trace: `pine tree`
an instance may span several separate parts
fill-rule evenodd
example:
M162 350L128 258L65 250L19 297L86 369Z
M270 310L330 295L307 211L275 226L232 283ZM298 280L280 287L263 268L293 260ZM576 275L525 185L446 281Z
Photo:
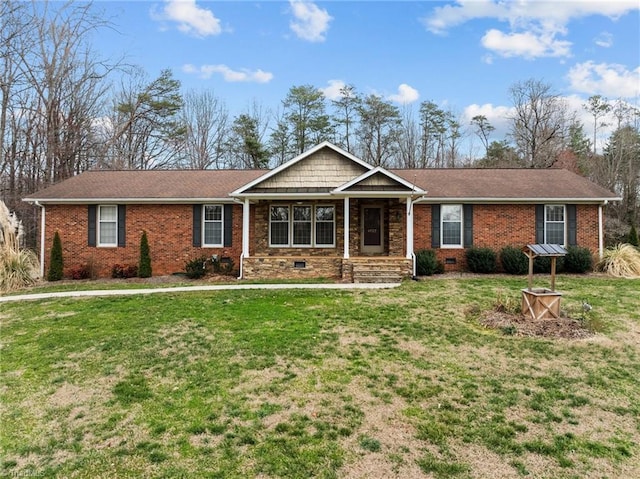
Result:
M146 231L143 231L140 244L140 256L138 270L138 276L141 278L146 278L151 277L152 273L151 261L150 252Z
M63 277L63 257L61 241L58 231L56 231L54 237L51 251L50 262L47 278L48 281L60 281Z

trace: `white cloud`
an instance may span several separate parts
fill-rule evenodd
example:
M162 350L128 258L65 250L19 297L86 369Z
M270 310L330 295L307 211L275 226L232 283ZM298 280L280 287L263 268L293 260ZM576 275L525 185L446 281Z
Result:
M402 104L409 104L415 102L419 97L419 91L412 87L404 83L399 85L397 94L388 95L387 99L394 102Z
M577 64L571 68L567 76L572 89L581 92L591 95L599 94L614 98L632 98L640 95L640 66L632 70L628 70L624 65L601 63L597 64L591 60L583 63Z
M484 47L503 57L508 57L521 56L528 59L540 57L562 57L570 55L571 42L559 40L555 38L554 34L545 33L537 34L533 32L513 33L506 34L496 29L490 29L483 37L481 41Z
M321 9L311 2L296 0L290 0L290 4L294 18L290 23L291 30L301 39L312 42L323 42L326 38L326 33L329 27L329 23L333 19L326 10Z
M492 134L493 139L501 139L505 137L509 129L510 122L509 117L513 115L515 111L514 107L500 106L495 106L492 104L488 103L482 105L474 104L467 106L462 113L463 122L468 125L471 123L471 119L476 116L481 115L485 116L490 124L496 129Z
M422 19L427 29L433 33L440 34L444 33L450 28L464 23L471 20L492 18L507 22L514 28L525 26L535 22L541 25L545 24L566 25L571 19L595 15L600 15L615 19L640 8L636 0L625 0L605 1L583 0L560 1L550 0L526 0L514 1L492 0L459 0L453 5L448 5L434 8L433 14Z
M197 37L203 37L220 34L222 30L219 19L216 18L211 10L199 7L194 0L166 0L163 8L160 13L152 11L151 15L153 19L163 21L177 22L179 31Z
M340 90L346 86L345 82L341 80L328 80L328 87L318 89L323 93L324 97L330 100L339 100L343 96Z
M475 19L492 19L509 24L510 31L507 33L494 29L487 31L482 39L483 46L499 55L507 57L522 56L526 58L547 57L563 57L570 56L571 43L558 37L567 35L567 26L570 20L595 15L600 15L615 19L630 12L640 10L637 0L598 1L588 0L557 1L545 0L526 0L514 1L492 0L459 0L454 4L434 8L431 15L421 19L427 30L436 34L443 34L453 27ZM611 40L605 36L600 41L599 46L605 46Z
M201 65L199 68L191 64L186 64L181 68L185 73L192 74L196 74L203 79L209 79L215 74L221 74L226 82L242 82L267 83L273 79L273 74L260 69L253 71L247 69L233 70L229 67L223 64L211 65Z
M598 46L602 47L603 48L608 48L612 46L613 46L613 36L611 33L604 31L606 32L602 32L594 39L594 43Z

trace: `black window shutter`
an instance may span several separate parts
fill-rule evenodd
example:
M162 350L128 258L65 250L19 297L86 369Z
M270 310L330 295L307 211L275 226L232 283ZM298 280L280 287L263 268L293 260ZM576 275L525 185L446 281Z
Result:
M431 208L432 216L432 223L431 234L432 232L431 244L432 248L440 248L440 205L433 204Z
M466 248L473 246L473 205L469 204L465 204L463 207L464 231L463 240L463 246Z
M233 231L232 227L233 223L233 204L225 204L224 207L224 232L223 230L224 238L223 244L226 248L232 246L232 241Z
M538 244L544 244L544 238L545 210L544 205L540 204L535 205L535 242Z
M88 246L93 246L94 248L97 244L97 230L96 226L97 218L97 205L88 205Z
M193 207L193 247L201 247L202 241L202 205L194 204Z
M118 205L118 247L126 247L126 205Z
M575 204L566 205L567 219L567 227L568 225L567 234L567 239L568 245L574 246L577 245L577 213Z

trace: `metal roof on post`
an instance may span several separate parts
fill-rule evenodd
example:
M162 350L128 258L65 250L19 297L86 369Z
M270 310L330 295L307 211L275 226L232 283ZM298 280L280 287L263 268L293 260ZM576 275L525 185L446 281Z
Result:
M523 251L523 252L527 253L526 248L535 256L543 256L547 257L556 256L563 256L568 253L566 249L562 246L557 244L528 244Z

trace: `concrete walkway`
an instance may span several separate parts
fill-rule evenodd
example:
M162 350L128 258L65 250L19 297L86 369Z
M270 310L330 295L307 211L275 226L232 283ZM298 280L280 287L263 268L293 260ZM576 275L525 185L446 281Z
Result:
M281 289L337 289L341 290L360 289L386 289L398 287L401 283L325 283L311 284L240 284L186 286L151 288L137 289L93 290L26 294L20 295L0 296L0 302L22 301L55 298L103 297L108 296L123 296L145 294L203 291L238 290Z

